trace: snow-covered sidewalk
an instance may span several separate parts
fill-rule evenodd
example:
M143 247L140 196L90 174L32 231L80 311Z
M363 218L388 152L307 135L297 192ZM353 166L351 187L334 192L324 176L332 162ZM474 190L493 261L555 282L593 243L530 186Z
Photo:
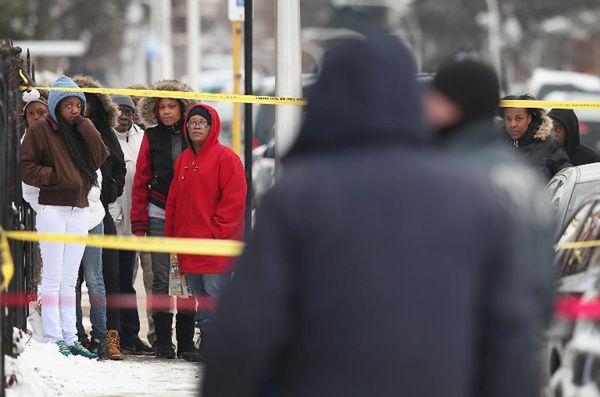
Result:
M153 357L128 356L122 361L101 361L91 360L78 356L65 357L59 354L57 346L47 343L41 343L30 340L24 352L16 359L6 356L6 374L15 373L17 383L7 389L5 394L9 397L105 396L197 396L199 379L203 367L181 360L160 360Z

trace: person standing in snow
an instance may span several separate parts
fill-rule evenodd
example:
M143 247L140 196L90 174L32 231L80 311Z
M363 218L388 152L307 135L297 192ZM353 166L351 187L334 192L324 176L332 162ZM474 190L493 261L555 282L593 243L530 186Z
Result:
M544 110L535 108L510 108L500 107L498 113L503 118L505 132L512 142L513 147L525 156L532 166L536 168L548 181L559 171L572 165L564 149L552 133L552 120L544 114ZM506 96L501 100L536 100L533 96L527 94L518 96L514 95Z
M165 236L165 209L169 190L173 176L175 160L188 146L184 136L184 114L191 105L192 101L167 98L145 97L140 100L139 106L141 117L148 127L145 132L137 161L132 193L131 225L134 235ZM176 354L172 341L172 331L173 315L167 307L156 307L153 312L156 335L155 354L158 358L174 359ZM153 298L160 302L170 301L169 293L170 254L152 253L153 289ZM176 318L176 330L179 353L193 350L194 313L179 309ZM189 87L175 80L163 80L152 85L151 89L173 91L192 91ZM176 298L177 304L182 303L180 298Z
M143 130L132 122L135 111L134 101L128 96L113 96L113 101L118 107L117 123L113 130L117 137L124 156L127 171L122 195L109 205L109 210L116 226L118 235L132 235L130 218L131 206L131 195L137 159L143 137ZM139 338L140 324L137 306L136 293L133 285L134 281L134 269L137 263L137 252L120 249L119 253L120 283L120 295L128 297L127 302L136 306L121 308L120 316L121 322L121 330L120 341L122 351L126 354L153 354L152 348Z
M38 200L40 207L36 217L36 227L39 232L52 233L66 233L86 236L88 231L89 203L87 198L90 187L98 185L96 172L110 154L93 123L82 115L86 105L85 96L81 93L53 91L48 95L48 118L39 120L29 127L21 146L21 167L23 181L40 189ZM42 277L40 289L44 335L49 342L57 344L61 354L68 356L72 354L95 358L76 338L76 294L75 287L80 263L85 247L79 244L55 243L40 241L43 264ZM53 87L79 88L70 78L61 75Z
M85 93L88 105L87 114L100 133L103 141L110 151L110 155L101 167L103 177L101 189L101 200L105 210L105 216L103 222L105 235L117 235L116 227L108 209L108 205L113 202L122 194L125 181L126 169L123 152L113 131L113 127L116 122L117 107L107 94L97 94ZM112 360L122 360L124 356L120 349L120 334L121 330L119 297L120 293L120 280L119 250L103 249L102 254L103 276L105 285L107 301L107 324L106 357ZM79 75L72 79L82 87L91 88L102 88L101 84L92 77ZM100 349L100 345L94 348Z
M166 208L166 236L172 237L243 240L244 211L246 196L246 183L244 170L239 157L229 148L219 143L220 119L215 109L207 105L196 103L185 115L184 134L189 146L176 161L174 175L169 192ZM215 300L219 299L231 277L231 259L225 257L178 254L180 272L186 275L195 297L207 296ZM203 357L204 345L209 338L210 324L212 320L212 313L198 310L196 317L196 325L200 330L202 341L199 350L183 352L182 359L199 362Z
M574 111L570 109L552 109L547 115L553 120L553 127L552 131L557 139L565 149L572 165L576 166L598 162L600 161L600 153L580 142L579 121Z
M394 36L376 36L349 40L334 47L324 57L320 76L309 94L306 116L294 146L284 159L285 173L262 200L257 212L255 228L234 270L235 274L219 303L206 350L202 397L238 397L264 395L327 397L333 396L528 397L536 395L533 350L533 302L526 292L522 266L512 259L511 229L489 186L458 162L430 148L433 138L426 128L415 79L416 67L409 50Z

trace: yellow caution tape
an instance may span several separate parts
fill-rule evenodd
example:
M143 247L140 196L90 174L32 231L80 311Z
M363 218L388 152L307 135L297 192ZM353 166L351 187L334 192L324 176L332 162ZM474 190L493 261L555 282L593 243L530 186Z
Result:
M51 91L73 92L133 96L181 99L241 103L268 104L273 105L307 105L307 100L302 98L288 97L262 96L235 94L202 93L196 92L170 91L165 90L135 89L97 88L80 88L58 87L32 87L27 85L19 87L22 91L28 90L33 88Z
M244 246L243 242L232 240L206 239L159 237L151 237L95 235L84 236L65 234L41 233L30 231L5 231L4 236L9 239L24 241L43 241L82 244L92 247L138 251L205 255L226 256L237 256L241 254Z
M3 279L2 278L2 283L0 286L0 292L5 291L13 277L14 273L14 264L12 258L8 241L8 238L4 232L0 229L0 249L2 260L2 264L1 271Z
M554 109L596 109L600 110L600 101L551 101L529 100L502 100L499 107L522 108L531 108Z
M582 248L589 248L596 247L600 246L600 240L592 240L594 241L574 242L573 242L558 244L555 246L555 250L566 250Z

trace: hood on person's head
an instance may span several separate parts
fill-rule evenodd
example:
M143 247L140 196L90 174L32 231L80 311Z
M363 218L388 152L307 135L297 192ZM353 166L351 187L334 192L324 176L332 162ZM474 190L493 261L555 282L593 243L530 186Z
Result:
M580 143L579 121L574 111L570 109L553 109L546 115L550 118L559 122L563 124L565 128L567 137L565 146L567 153L571 153L575 151L579 147Z
M436 75L433 80L433 88L448 98L461 109L463 116L460 124L462 124L482 119L488 119L492 120L494 116L499 103L500 94L500 90L498 78L494 70L489 66L477 61L471 60L464 60L443 66Z
M117 114L118 110L117 107L108 94L85 94L88 95L92 95L96 97L100 103L102 107L107 113L107 120L111 128L116 124ZM77 75L73 77L74 82L82 88L103 88L103 85L97 80L92 77L84 75ZM81 114L84 114L83 110ZM92 109L93 112L93 106Z
M146 126L153 126L158 124L157 116L157 107L160 97L143 97L138 104L138 110L142 120ZM190 87L176 80L163 80L155 83L148 88L152 90L171 91L176 91L191 92L192 90ZM194 100L184 99L177 99L182 107L181 112L182 116L194 103Z
M201 148L200 153L219 143L219 138L221 126L220 118L216 110L211 106L201 103L196 103L188 110L184 117L184 135L187 141L189 147L193 149L193 145L189 135L189 130L187 125L191 117L198 115L206 119L210 126L208 135Z
M82 102L82 106L81 113L83 114L85 110L86 100L85 95L80 92L73 92L57 91L51 90L48 99L48 110L51 117L55 122L58 122L56 114L56 109L60 101L68 97L78 97ZM66 76L62 74L56 81L53 86L57 88L80 88L73 80Z
M287 157L291 157L304 152L323 149L360 146L364 144L393 141L419 144L430 141L432 137L425 125L419 89L415 78L416 68L414 60L408 49L397 38L387 35L369 36L365 39L349 39L327 52L324 59L321 75L311 90L308 98L307 113L299 135Z

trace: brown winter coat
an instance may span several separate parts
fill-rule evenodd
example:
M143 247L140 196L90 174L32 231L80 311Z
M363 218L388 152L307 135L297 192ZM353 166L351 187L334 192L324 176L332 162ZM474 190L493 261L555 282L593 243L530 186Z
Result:
M23 182L30 185L40 188L39 199L39 204L61 206L85 207L89 206L87 198L89 186L85 186L79 170L75 166L59 132L57 124L48 117L46 120L40 120L29 127L21 146L21 168ZM79 116L75 121L75 126L89 146L95 168L98 169L109 155L109 151L103 143L99 133L89 119Z

